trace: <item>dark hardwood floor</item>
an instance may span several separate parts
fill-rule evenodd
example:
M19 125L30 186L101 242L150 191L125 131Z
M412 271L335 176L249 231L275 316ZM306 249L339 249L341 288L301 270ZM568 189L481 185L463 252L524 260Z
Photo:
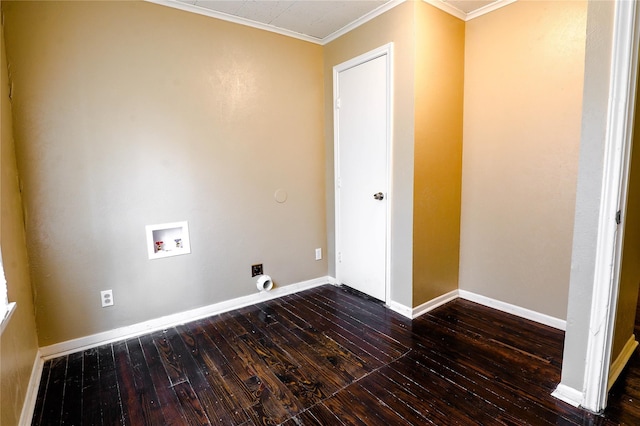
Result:
M459 299L411 321L395 314L381 304L346 288L329 285L158 332L46 361L32 425L268 425L469 425L473 424L502 425L640 425L640 361L637 352L611 393L610 407L600 416L567 405L550 396L560 378L563 332Z

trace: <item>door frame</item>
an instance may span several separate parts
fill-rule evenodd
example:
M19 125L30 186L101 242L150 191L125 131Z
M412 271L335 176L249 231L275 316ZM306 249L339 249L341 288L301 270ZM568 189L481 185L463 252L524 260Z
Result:
M640 10L635 2L616 2L614 22L614 35L610 81L610 95L608 109L608 129L605 142L604 174L598 226L598 237L596 249L594 282L585 367L583 399L580 405L589 410L598 412L606 408L609 380L609 373L619 290L624 230L626 218L622 217L621 223L616 226L616 214L619 210L625 215L629 174L629 167L632 143L634 118L640 23Z
M390 248L391 238L391 207L393 198L392 191L391 169L393 124L393 43L388 43L333 67L333 109L334 131L334 182L335 222L335 266L337 283L341 282L340 270L341 234L340 214L341 210L339 185L340 155L338 100L339 90L338 78L339 73L383 56L386 56L386 110L387 132L385 136L386 144L386 188L384 188L386 196L385 251L385 304L389 303L391 291L391 252Z

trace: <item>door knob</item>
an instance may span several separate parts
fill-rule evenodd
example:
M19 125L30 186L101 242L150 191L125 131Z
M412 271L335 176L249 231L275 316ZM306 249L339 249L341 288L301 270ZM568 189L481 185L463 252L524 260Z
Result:
M374 199L379 200L383 200L384 198L384 194L381 192L379 192L373 195Z

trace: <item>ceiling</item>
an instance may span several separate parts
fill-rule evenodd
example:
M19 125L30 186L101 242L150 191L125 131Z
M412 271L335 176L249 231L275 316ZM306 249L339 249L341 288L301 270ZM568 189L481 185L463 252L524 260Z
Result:
M252 26L321 44L325 44L367 21L406 1L404 0L201 0L148 0L156 3L225 20ZM422 0L463 20L468 20L513 2L514 0Z

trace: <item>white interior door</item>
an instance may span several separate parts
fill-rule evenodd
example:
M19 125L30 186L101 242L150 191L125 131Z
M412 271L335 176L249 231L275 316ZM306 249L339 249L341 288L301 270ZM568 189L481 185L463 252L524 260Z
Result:
M386 302L388 186L388 170L389 110L389 54L383 54L372 58L363 58L364 62L355 64L351 61L341 69L337 66L334 74L335 94L336 186L336 242L337 246L336 277L339 282Z

